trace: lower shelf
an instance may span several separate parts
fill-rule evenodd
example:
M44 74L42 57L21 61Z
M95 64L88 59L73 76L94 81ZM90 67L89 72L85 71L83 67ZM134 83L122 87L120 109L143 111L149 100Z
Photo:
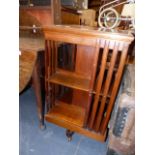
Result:
M61 127L65 128L83 135L96 140L99 141L104 142L106 138L106 132L103 134L97 133L93 131L87 129L83 127L84 125L85 112L84 108L82 108L78 106L72 104L68 104L58 101L60 102L56 102L56 104L45 116L46 121L50 122L51 123L55 124Z
M80 107L73 104L67 104L63 102L57 101L56 101L55 105L45 116L45 118L49 120L51 122L60 121L64 122L68 124L72 124L76 126L83 127L84 123L85 115L85 109Z

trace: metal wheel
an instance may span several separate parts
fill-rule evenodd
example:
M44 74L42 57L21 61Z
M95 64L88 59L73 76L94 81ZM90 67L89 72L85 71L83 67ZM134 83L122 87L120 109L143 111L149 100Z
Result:
M108 8L104 10L99 14L98 20L99 26L102 28L107 28L112 29L118 26L119 24L119 15L117 11L115 9L111 8Z

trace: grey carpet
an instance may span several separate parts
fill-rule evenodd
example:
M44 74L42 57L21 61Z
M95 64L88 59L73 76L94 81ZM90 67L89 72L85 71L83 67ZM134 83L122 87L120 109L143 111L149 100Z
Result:
M19 120L20 122L20 155L106 155L107 144L105 143L101 143L83 136L76 133L73 136L73 140L70 142L68 142L65 133L66 130L53 124L46 122L46 130L42 131L39 129L38 125L38 121L35 96L32 88L30 88L21 94L19 98L20 110L20 116Z

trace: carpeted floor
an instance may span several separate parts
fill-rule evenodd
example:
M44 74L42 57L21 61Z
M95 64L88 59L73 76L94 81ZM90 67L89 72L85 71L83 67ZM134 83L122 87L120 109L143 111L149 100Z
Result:
M46 129L43 131L40 130L38 126L38 119L37 114L36 103L34 93L32 88L28 88L25 92L21 94L19 98L20 110L20 119L19 117L20 125L20 155L106 155L106 143L101 143L83 136L76 133L73 136L72 142L68 142L65 133L66 130L53 124L46 122Z

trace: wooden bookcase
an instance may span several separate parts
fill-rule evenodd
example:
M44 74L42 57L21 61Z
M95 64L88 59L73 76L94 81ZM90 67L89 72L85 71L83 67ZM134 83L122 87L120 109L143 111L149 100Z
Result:
M99 31L101 30L80 26L70 26L55 25L43 28L45 39L45 44L46 48L45 53L45 77L47 108L47 114L45 115L45 119L50 122L70 130L100 141L104 141L106 136L107 127L115 100L123 71L127 55L129 45L134 37L130 34L126 33ZM66 57L64 60L60 60L58 55L60 55L63 49L62 46L68 46L66 53ZM67 50L70 50L70 56L67 55ZM66 63L65 65L61 65L61 61Z

